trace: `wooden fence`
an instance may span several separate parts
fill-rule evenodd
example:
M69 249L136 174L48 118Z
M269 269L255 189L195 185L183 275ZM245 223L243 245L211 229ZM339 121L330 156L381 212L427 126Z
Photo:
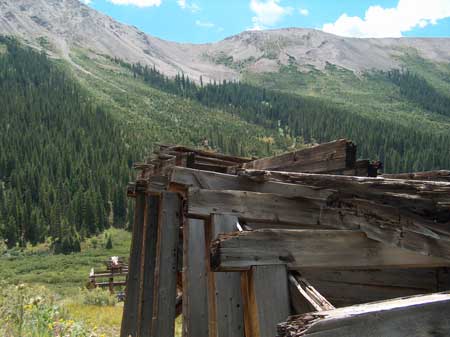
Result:
M443 292L450 289L450 184L446 179L445 172L418 174L409 177L426 177L431 180L376 178L380 163L357 159L356 145L345 139L332 142L274 157L253 160L178 146L162 146L144 163L135 165L140 171L136 180L128 189L129 196L135 198L135 215L121 337L174 337L174 319L181 314L183 323L183 337L250 337L345 336L349 337L382 336L397 337L450 336L450 294Z

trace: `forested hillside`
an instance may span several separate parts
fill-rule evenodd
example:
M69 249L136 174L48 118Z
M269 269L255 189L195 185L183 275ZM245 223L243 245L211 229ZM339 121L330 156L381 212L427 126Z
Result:
M110 225L110 215L116 225L124 225L126 214L126 201L123 187L129 180L130 167L134 159L132 152L124 146L121 131L102 108L94 104L69 75L51 62L45 55L23 48L14 40L1 37L0 42L4 47L0 60L0 234L10 245L40 242L49 237L53 237L56 250L76 250L79 246L79 235L85 236L101 232Z
M169 96L157 91L145 91L150 97L148 106L138 106L143 112L137 117L131 105L137 101L142 104L147 98L143 95L131 96L135 89L130 89L130 95L125 94L114 85L113 100L117 100L125 111L115 111L120 106L105 101L94 89L78 83L79 79L69 69L66 63L53 60L11 38L0 37L0 237L6 240L9 247L50 240L55 252L67 252L79 250L79 240L99 233L110 226L125 227L133 213L127 210L126 187L131 178L133 162L142 160L157 142L181 143L198 146L204 138L209 139L211 146L225 152L246 155L268 155L276 148L265 139L277 139L277 143L283 143L284 138L225 113L196 106L187 100ZM140 85L131 75L126 77L133 84ZM104 81L100 81L101 89L108 87ZM89 79L98 78L90 73ZM121 75L114 73L115 79Z
M277 129L294 139L300 139L306 142L323 142L341 138L350 138L358 145L359 153L364 157L381 160L385 165L385 172L402 172L450 168L450 158L448 154L450 143L450 125L440 130L427 124L409 126L409 122L414 122L414 114L406 121L383 118L377 115L362 115L350 107L339 105L328 99L290 94L258 87L244 83L234 82L212 83L204 84L202 80L199 85L183 75L178 75L172 80L161 74L157 69L136 65L131 65L115 60L123 65L128 66L136 76L140 76L148 83L156 88L195 100L208 107L221 108L250 122L272 129ZM450 98L439 93L422 78L408 72L393 71L380 74L399 86L401 94L433 113L448 117L450 113Z
M424 114L390 113L389 109L379 114L359 110L357 105L339 103L333 98L291 93L286 90L274 90L243 82L197 83L182 74L172 79L167 77L154 68L131 64L103 55L89 57L82 51L71 56L83 70L74 74L65 62L51 60L44 54L23 46L14 39L0 37L0 202L0 237L5 238L10 246L41 242L50 239L56 252L79 250L79 240L98 233L110 226L125 227L129 221L130 213L124 190L132 172L132 163L143 159L156 142L179 143L196 146L207 138L212 149L233 154L247 156L265 156L312 142L321 142L345 137L357 142L360 156L383 161L387 172L413 171L450 168L448 149L450 142L448 97L425 78L412 72L379 72L372 75L371 84L376 83L398 91L390 100L426 111L429 116ZM306 75L295 77L295 81L306 81ZM380 106L385 107L385 102L379 100ZM317 77L318 84L324 79ZM287 74L279 73L281 79Z

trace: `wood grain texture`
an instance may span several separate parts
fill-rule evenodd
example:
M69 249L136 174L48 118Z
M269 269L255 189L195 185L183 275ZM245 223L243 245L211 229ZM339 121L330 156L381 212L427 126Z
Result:
M297 314L299 314L316 311L332 310L336 308L321 294L312 285L309 281L302 277L296 272L290 272L288 276L291 302L292 306Z
M214 291L216 310L216 328L218 337L244 337L245 332L244 329L243 306L241 287L241 277L239 273L230 273L225 272L221 273L214 273ZM238 220L236 217L229 215L215 214L211 216L211 228L212 240L215 240L219 234L232 232L237 230L236 224Z
M437 171L433 171L417 172L411 173L389 174L385 174L381 175L385 178L394 179L422 180L427 181L437 181L450 182L450 170L439 170Z
M320 270L302 269L300 272L302 276L308 279L321 294L337 307L347 306L402 297L436 292L450 290L450 281L448 268L431 268L427 269L394 269L372 270Z
M219 271L248 270L251 266L262 265L275 265L282 264L293 270L304 268L313 268L332 269L341 268L345 269L354 268L374 269L383 268L424 268L450 266L450 260L427 256L399 248L386 245L370 239L362 232L358 231L336 230L298 230L276 229L264 229L255 231L237 232L230 234L221 234L211 247L212 263L214 270Z
M288 286L287 271L285 266L279 265L277 266L256 266L252 268L252 275L250 287L253 287L254 298L256 307L258 327L259 333L259 337L272 337L276 335L276 326L290 315L290 304Z
M155 283L156 259L158 240L158 226L160 207L160 197L157 195L148 195L146 198L146 207L145 226L143 235L144 237L142 269L141 272L143 276L141 286L141 298L139 306L140 313L138 317L138 336L152 336L152 320L154 312L155 291L154 287Z
M181 225L181 201L178 193L164 192L161 196L161 200L160 215L158 233L157 262L155 272L155 283L154 285L156 297L154 308L152 327L152 337L174 336L177 299L177 287L178 249L179 233Z
M141 280L142 247L143 243L144 215L146 206L145 201L145 195L141 193L136 195L135 204L135 211L132 232L132 239L130 251L129 266L129 271L127 279L126 296L124 306L120 337L124 337L136 337L138 332L138 311L140 298Z
M183 324L183 337L209 337L208 297L207 288L208 285L206 272L207 270L206 261L205 238L205 226L202 220L189 219L184 223L183 230Z
M287 183L274 182L268 181L264 183L260 183L247 178L243 176L239 176L214 172L201 171L187 168L174 167L170 175L169 179L171 183L185 186L186 187L194 187L202 189L221 190L235 190L277 194L281 195L285 197L294 198L299 197L318 200L325 200L336 191L332 189L318 189L313 187Z
M298 337L302 336L327 337L378 337L382 336L397 337L444 337L449 335L450 327L450 293L437 293L429 295L422 295L406 298L400 298L381 302L377 302L354 306L316 313L310 313L292 317L286 322L278 326L278 337Z
M333 210L329 212L325 209L321 210L325 203L320 201L297 198L296 199L286 198L275 194L239 191L209 190L189 189L188 196L188 212L190 216L205 218L214 213L226 213L235 215L240 219L267 222L274 222L289 223L300 225L330 228L341 225L345 229L357 229L359 225L343 223L343 221L337 222L339 214Z
M307 172L314 173L334 171L355 168L356 156L356 146L349 141L342 139L339 140L287 153L277 156L266 158L258 159L248 163L243 164L243 168L250 169L299 172Z

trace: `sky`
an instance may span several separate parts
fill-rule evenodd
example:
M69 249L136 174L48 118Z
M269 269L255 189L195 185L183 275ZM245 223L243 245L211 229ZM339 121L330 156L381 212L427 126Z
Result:
M450 37L450 0L302 0L80 0L93 8L108 15L121 22L132 25L149 34L163 39L180 42L201 43L218 41L246 30L276 29L290 27L313 28L341 36L356 37Z

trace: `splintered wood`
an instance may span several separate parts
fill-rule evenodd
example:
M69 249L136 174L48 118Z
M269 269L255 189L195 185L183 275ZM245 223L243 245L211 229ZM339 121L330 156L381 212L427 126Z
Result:
M230 156L211 151L178 146L160 145L150 158L134 166L140 171L135 182L128 186L128 196L135 198L135 215L121 337L173 337L176 316L181 313L183 320L183 337L297 337L301 336L396 337L450 336L450 295L441 291L450 290L450 175L448 171L421 172L377 177L381 162L357 159L357 147L350 141L342 139L268 158L256 159Z

